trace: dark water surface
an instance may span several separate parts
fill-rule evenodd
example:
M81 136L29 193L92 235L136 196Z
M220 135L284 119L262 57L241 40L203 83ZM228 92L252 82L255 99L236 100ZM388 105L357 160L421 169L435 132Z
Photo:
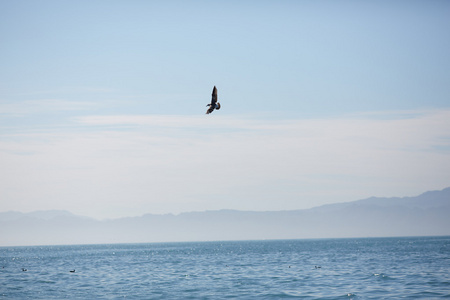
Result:
M377 238L262 241L209 242L136 244L58 246L0 247L0 299L114 299L118 298L137 299L219 299L228 298L251 299L275 299L290 298L313 299L427 299L450 298L450 237L415 237L411 238Z

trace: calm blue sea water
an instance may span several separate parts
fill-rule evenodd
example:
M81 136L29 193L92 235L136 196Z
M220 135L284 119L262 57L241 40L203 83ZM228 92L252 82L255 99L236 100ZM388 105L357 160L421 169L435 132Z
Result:
M141 299L217 299L228 298L251 299L274 299L291 298L314 299L383 299L406 298L433 299L450 297L450 237L417 237L409 238L324 239L310 240L254 241L102 245L7 247L0 248L0 299L114 299L118 298Z

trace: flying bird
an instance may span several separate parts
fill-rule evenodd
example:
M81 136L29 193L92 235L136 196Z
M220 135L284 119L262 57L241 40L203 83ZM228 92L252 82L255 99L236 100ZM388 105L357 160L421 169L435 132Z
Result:
M213 109L219 110L221 107L220 103L216 101L218 100L217 93L217 89L215 85L212 92L212 94L211 103L206 105L209 106L208 111L207 109L206 114L209 114L213 112L215 110Z

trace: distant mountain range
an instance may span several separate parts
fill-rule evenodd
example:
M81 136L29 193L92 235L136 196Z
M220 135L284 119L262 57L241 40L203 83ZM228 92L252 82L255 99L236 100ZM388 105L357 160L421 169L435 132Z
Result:
M450 235L450 187L443 190L427 192L415 197L391 198L379 198L375 197L346 203L333 204L302 210L257 212L251 211L223 210L161 215L146 214L142 216L100 221L81 216L74 215L66 211L39 211L30 213L10 212L0 212L0 246L72 244L135 243L181 241L243 240L361 237L418 236L441 235Z

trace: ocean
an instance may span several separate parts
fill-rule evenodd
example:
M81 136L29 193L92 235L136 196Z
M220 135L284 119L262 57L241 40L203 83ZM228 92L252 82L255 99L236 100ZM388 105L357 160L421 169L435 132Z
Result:
M429 299L450 298L450 237L402 237L398 238L367 238L288 240L163 243L10 247L0 247L0 299L222 299L228 298L247 299L283 299L288 298L311 299Z

